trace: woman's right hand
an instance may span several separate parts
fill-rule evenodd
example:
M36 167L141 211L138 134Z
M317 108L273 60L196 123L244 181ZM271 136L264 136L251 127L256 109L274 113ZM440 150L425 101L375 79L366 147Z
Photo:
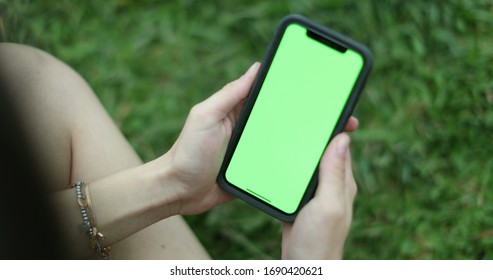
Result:
M294 223L284 223L283 228L282 253L282 259L342 259L344 246L351 224L353 202L357 191L357 187L352 173L349 149L350 137L345 133L341 133L333 139L327 148L322 158L319 169L319 184L314 197L301 210ZM353 120L347 125L346 130L354 130L358 126Z

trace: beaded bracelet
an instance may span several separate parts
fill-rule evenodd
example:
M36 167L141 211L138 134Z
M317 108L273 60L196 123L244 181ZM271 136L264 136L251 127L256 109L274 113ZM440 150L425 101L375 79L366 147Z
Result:
M104 239L104 235L97 229L94 215L91 207L90 198L88 192L87 185L81 181L77 181L72 187L75 187L77 201L81 211L82 219L82 223L80 226L80 230L88 235L90 240L90 248L96 251L96 252L100 258L106 260L110 254L110 246L105 246L101 243Z

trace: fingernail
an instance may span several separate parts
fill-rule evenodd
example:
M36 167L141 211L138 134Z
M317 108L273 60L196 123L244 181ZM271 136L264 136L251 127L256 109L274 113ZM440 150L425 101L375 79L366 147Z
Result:
M344 133L340 135L338 140L339 140L337 144L337 153L340 157L344 158L347 154L350 141L350 139L348 135Z
M252 75L258 68L260 64L259 62L256 62L252 64L245 74L246 75Z

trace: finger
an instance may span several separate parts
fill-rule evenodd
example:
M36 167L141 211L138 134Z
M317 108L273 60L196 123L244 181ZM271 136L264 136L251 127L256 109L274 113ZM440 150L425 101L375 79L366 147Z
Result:
M348 121L345 128L345 131L350 132L354 131L358 128L359 124L359 120L356 117L352 116L351 116Z
M348 200L351 204L353 202L357 192L357 186L353 175L352 166L352 159L350 151L348 151L348 154L346 160L346 176L345 180L346 184L346 192L348 196Z
M342 199L345 192L344 190L346 177L346 159L348 155L348 150L350 139L346 133L341 133L334 138L330 143L325 152L320 163L319 172L319 184L316 195L319 195L323 197L337 197Z
M220 90L207 99L202 104L204 108L208 113L213 114L219 119L223 118L235 108L240 102L246 98L250 90L259 68L260 64L259 62L255 62L247 71L246 73L239 78L229 83Z
M242 110L246 103L246 99L244 99L237 105L235 107L230 113L228 116L230 117L233 125L235 125L240 115Z

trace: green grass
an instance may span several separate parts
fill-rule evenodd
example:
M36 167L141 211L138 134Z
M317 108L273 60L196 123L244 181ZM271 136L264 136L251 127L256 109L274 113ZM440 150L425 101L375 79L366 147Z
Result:
M367 45L374 54L374 67L355 113L362 125L353 136L352 148L355 174L359 187L351 233L346 248L346 259L493 259L493 0L409 1L387 0L375 1L150 1L115 0L101 1L0 1L0 40L30 44L50 52L73 67L88 81L129 140L144 160L150 160L165 152L175 140L191 107L242 73L255 60L261 60L278 21L285 15L292 12L304 14ZM235 201L204 214L187 219L215 259L253 259L276 258L280 257L280 223L239 201Z

